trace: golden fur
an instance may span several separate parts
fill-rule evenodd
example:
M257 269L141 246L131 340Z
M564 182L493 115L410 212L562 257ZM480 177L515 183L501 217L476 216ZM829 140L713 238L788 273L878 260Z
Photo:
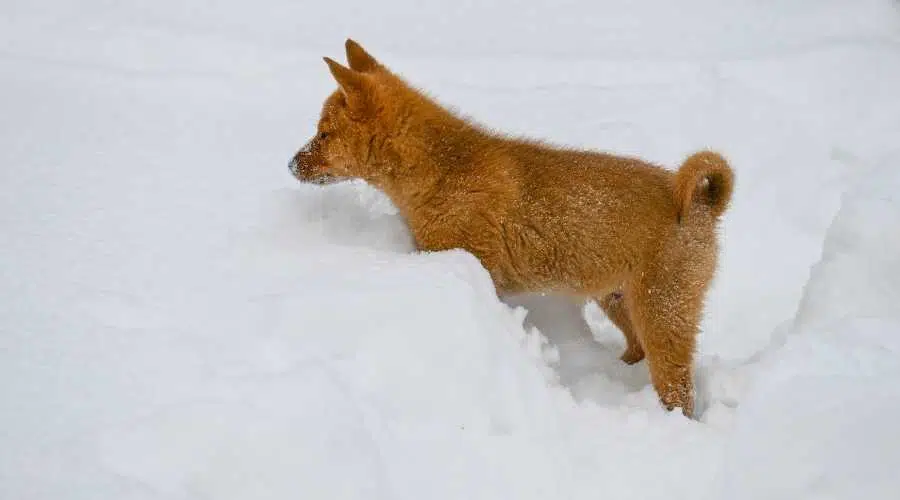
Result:
M384 67L354 41L345 43L349 68L324 58L339 87L324 103L317 134L290 162L295 176L303 182L328 183L348 178L360 178L385 192L401 211L420 250L464 249L475 255L489 272L499 293L560 292L595 299L623 333L628 344L622 360L632 364L647 357L652 382L665 408L680 407L687 416L693 412L693 357L705 293L717 266L717 221L728 205L733 187L733 173L721 155L710 151L695 153L674 173L644 161L597 152L564 149L492 133L446 110Z

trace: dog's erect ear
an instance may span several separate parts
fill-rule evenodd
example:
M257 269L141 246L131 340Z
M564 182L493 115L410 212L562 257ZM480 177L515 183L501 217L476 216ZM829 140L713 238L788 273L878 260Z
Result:
M363 49L363 47L353 40L348 38L345 43L347 60L351 69L362 72L370 72L378 70L381 66L376 59Z
M372 82L368 81L367 77L361 73L341 65L328 57L323 58L328 65L330 70L346 100L349 108L354 111L360 112L365 110L371 102L372 96Z

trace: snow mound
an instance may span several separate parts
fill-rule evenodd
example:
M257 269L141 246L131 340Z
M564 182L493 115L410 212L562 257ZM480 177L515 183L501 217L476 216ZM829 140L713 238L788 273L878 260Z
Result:
M475 471L497 470L495 461L507 462L517 454L510 433L547 433L559 426L555 409L564 393L545 390L551 373L542 362L541 342L531 343L522 327L522 316L495 300L488 276L473 257L460 251L435 256L355 257L344 266L329 271L326 288L301 286L313 276L294 276L300 285L271 298L269 331L257 332L247 343L245 373L232 373L230 388L214 396L197 394L198 400L162 410L100 436L102 461L112 472L176 498L193 495L216 498L289 498L298 490L311 497L346 498L414 498L414 493L452 485L460 494L479 487L500 494L522 493L503 490L508 478Z
M834 323L826 328L791 338L765 371L760 370L753 389L743 402L726 452L719 498L732 500L755 499L811 499L892 498L900 488L896 467L900 460L900 434L896 429L896 416L900 411L900 389L896 382L900 377L900 321L877 319L853 319Z
M721 480L721 499L753 499L892 498L900 488L896 467L900 462L900 433L896 429L895 417L900 411L900 321L898 283L900 279L900 200L895 196L900 189L900 171L891 167L862 173L843 196L843 201L825 240L822 260L814 267L793 326L782 348L769 354L741 408L726 456L726 464Z
M821 261L813 267L796 319L796 328L809 329L848 317L900 317L900 286L900 223L900 167L893 163L883 167L864 172L858 176L843 197L842 205L827 233Z

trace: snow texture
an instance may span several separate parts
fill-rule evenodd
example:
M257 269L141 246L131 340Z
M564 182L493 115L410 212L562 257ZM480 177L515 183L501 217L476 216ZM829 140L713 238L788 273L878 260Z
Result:
M899 498L900 337L900 10L889 0L761 2L754 1L536 2L325 2L77 2L12 0L0 12L0 311L0 499L501 499L880 499ZM523 296L500 302L478 260L461 251L417 255L392 203L361 182L319 187L296 184L287 170L288 159L312 136L321 101L334 87L320 56L341 57L344 37L352 36L413 83L492 127L567 144L633 154L674 167L692 150L710 146L727 154L738 176L734 204L724 219L721 269L711 291L698 356L698 420L661 410L643 364L628 367L617 360L625 342L597 308L557 297Z

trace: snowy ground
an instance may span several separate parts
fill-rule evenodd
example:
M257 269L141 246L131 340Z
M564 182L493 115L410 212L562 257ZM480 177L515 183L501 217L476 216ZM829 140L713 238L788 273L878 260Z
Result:
M0 383L0 499L561 498L669 499L898 498L900 458L900 308L900 8L888 0L560 2L360 2L133 2L10 1L0 9ZM365 185L301 186L288 175L287 160L313 132L320 104L333 85L319 57L339 57L345 36L352 36L413 82L491 126L565 143L638 155L673 166L694 148L714 147L729 156L738 175L736 198L725 223L721 271L709 301L699 356L699 420L691 421L659 409L644 364L628 368L617 361L623 342L597 309L546 297L523 297L501 304L477 260L461 252L416 255L391 203Z

